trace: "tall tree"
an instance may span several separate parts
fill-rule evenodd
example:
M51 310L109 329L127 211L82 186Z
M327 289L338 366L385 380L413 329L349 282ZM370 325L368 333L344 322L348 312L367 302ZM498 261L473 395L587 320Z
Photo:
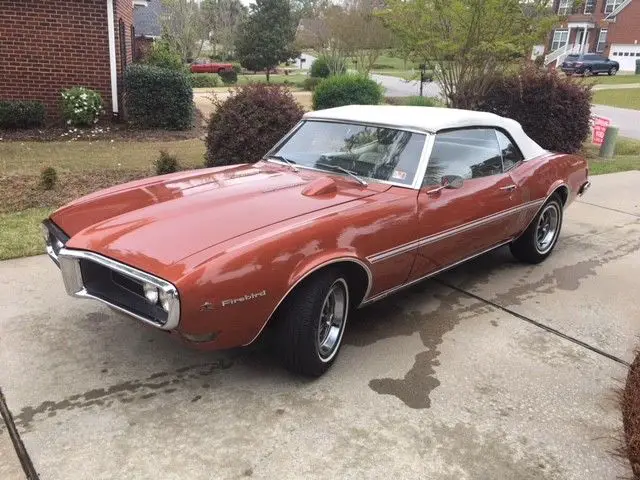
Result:
M189 62L196 58L200 55L205 41L207 37L206 26L200 11L199 4L191 0L161 0L162 6L162 13L160 17L160 22L162 29L162 36L175 50L179 52L184 62Z
M256 71L265 69L268 83L270 79L270 71L280 63L298 55L294 46L295 30L296 26L292 18L290 5L288 0L257 0L250 7L250 12L239 33L236 45L236 52L241 64L247 69Z
M441 85L448 102L461 101L465 87L471 96L482 94L488 87L494 75L511 67L515 63L529 57L532 47L545 36L557 19L549 7L554 0L387 0L388 8L380 15L385 24L395 32L414 59L431 66L435 76Z
M204 0L201 5L202 12L214 53L218 53L218 48L220 48L223 55L228 58L233 56L237 32L245 18L247 14L247 8L242 4L240 0Z

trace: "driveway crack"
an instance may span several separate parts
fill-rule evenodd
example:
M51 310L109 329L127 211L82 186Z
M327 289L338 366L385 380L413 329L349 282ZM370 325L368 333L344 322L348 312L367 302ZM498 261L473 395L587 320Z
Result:
M39 476L35 468L17 429L1 388L0 389L0 413L7 427L9 435L24 472L28 480L38 480Z
M640 215L633 213L621 210L615 208L607 207L592 203L581 200L575 202L579 203L584 204L611 211L631 216L638 218L640 218Z
M628 368L630 367L630 363L618 357L578 339L562 332L558 330L519 313L509 308L499 304L444 281L439 279L434 279L434 281L471 298L475 299L502 311L514 317L531 324L548 332L571 342L589 350L597 354L614 361Z

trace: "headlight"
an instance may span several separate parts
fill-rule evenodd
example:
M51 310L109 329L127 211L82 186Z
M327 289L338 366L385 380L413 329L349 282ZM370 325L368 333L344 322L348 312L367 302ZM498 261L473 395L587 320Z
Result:
M164 311L168 313L170 308L170 304L172 297L172 295L163 291L161 291L159 295L159 297L160 303Z
M42 235L46 245L49 245L50 243L50 234L48 229L44 223L42 223L40 224Z
M158 303L158 296L159 298L158 290L156 286L151 284L145 283L143 286L144 293L145 297L149 303L154 304Z

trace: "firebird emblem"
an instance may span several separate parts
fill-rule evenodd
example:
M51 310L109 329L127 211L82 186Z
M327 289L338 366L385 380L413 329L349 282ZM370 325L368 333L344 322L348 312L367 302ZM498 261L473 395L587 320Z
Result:
M266 290L261 290L263 291L247 294L242 297L222 300L221 305L224 307L230 305L232 305L250 300L253 300L260 297L266 296Z

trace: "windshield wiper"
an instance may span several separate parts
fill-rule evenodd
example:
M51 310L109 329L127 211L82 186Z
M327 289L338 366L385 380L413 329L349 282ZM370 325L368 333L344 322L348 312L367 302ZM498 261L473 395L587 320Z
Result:
M356 180L362 185L364 186L368 186L368 183L353 172L342 167L341 166L322 163L316 163L317 166L324 167L340 171L350 176Z
M270 155L266 158L277 160L282 162L288 165L293 171L297 172L299 171L295 166L296 162L280 155Z

